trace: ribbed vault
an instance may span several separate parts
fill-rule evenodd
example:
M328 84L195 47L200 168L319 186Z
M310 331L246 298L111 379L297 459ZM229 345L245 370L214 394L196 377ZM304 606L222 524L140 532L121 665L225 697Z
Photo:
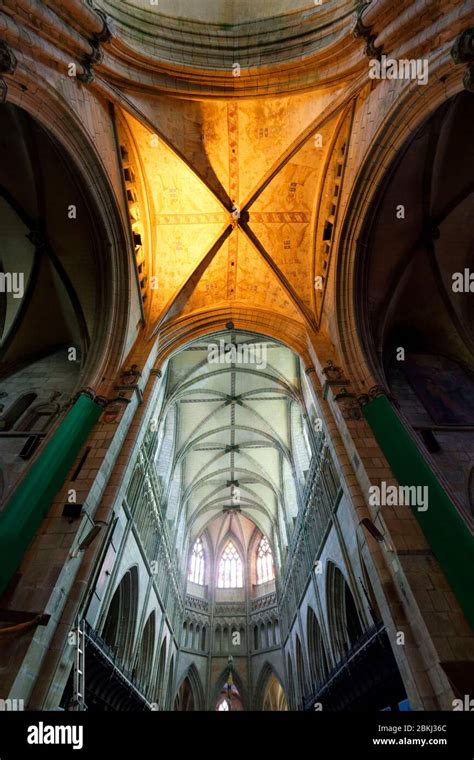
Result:
M230 330L192 344L170 359L167 375L167 389L163 407L157 469L163 484L166 515L177 528L177 549L196 538L221 514L222 524L213 530L216 547L230 531L245 545L250 534L246 525L247 519L270 539L279 553L287 543L287 535L297 511L308 464L309 434L304 428L299 359L293 352L281 344L252 335ZM170 433L174 444L169 445Z
M214 309L262 310L270 324L283 317L291 330L302 335L317 332L322 316L332 256L333 237L344 176L351 121L351 108L339 106L333 90L317 97L297 96L291 98L214 103L154 100L153 110L148 113L151 122L159 124L159 133L128 114L122 113L119 126L125 157L124 168L133 227L139 241L139 267L145 294L150 336L168 329L183 319ZM172 111L169 120L159 120L163 107ZM170 129L177 119L183 129Z

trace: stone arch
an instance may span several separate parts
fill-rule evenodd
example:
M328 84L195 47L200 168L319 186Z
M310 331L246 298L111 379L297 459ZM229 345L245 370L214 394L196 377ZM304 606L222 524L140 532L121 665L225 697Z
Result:
M362 634L363 630L353 595L348 583L342 572L337 565L329 560L326 571L327 583L326 591L327 602L329 634L333 649L334 658L336 662L346 655L349 650L355 645Z
M134 669L135 677L139 684L148 692L150 680L153 668L155 649L156 627L156 615L154 610L149 615L145 624L138 648L136 663Z
M308 656L311 680L312 685L314 689L324 681L328 674L329 670L329 662L322 634L321 628L316 615L312 607L308 605L306 629Z
M222 628L219 622L215 627L214 634L214 647L216 652L220 653L222 649Z
M259 630L258 625L254 624L253 627L253 641L254 651L257 651L259 648Z
M168 674L167 687L166 692L165 703L165 709L173 710L174 683L175 673L174 674L175 664L175 653L171 656Z
M38 124L57 145L68 161L75 178L83 193L93 220L98 248L96 255L100 257L102 273L109 285L101 294L101 313L110 315L110 321L100 321L100 333L91 348L81 373L81 382L102 393L109 389L102 384L102 377L115 377L123 361L126 339L131 276L129 257L122 254L129 244L121 213L117 203L115 194L100 157L85 128L73 110L66 105L66 100L35 72L34 79L25 68L21 76L22 81L17 77L10 82L7 93L7 103L19 108Z
M273 621L273 632L275 644L278 645L281 643L280 636L280 626L278 618L274 618Z
M203 555L204 566L203 579L203 586L208 586L211 582L213 575L214 560L212 543L209 539L208 531L205 529L188 542L187 557L187 577L189 581L189 571L192 554L197 541L201 540Z
M366 559L370 562L371 559L367 549L364 553L364 544L359 531L357 538L357 542L359 559L362 577L359 580L365 595L368 606L371 619L374 624L378 623L382 620L382 616L375 592L372 584Z
M266 584L271 583L275 576L275 568L277 559L275 549L276 541L274 541L272 536L269 536L264 533L256 526L253 532L248 548L249 572L249 582L256 586L256 592L260 591L258 586L262 585L267 588ZM266 582L258 584L258 579L257 560L260 544L265 538L270 548L273 564L273 578Z
M182 646L185 647L187 646L187 635L188 625L187 620L184 620L183 624L182 635Z
M163 638L160 649L156 682L156 701L159 706L163 706L165 696L164 691L164 685L166 669L167 649L167 639Z
M137 566L133 566L125 572L116 588L109 605L102 628L102 637L107 645L111 647L118 660L124 664L128 662L133 648L138 608L139 583Z
M274 709L288 709L286 696L281 679L267 660L262 667L258 676L255 688L255 694L254 709L260 711L266 711ZM276 699L271 705L267 699L268 690L273 686L272 681L276 681L283 695L283 699L280 703L281 707L275 706ZM283 708L283 701L285 705Z
M298 634L296 634L295 641L295 651L296 673L296 679L297 687L296 691L297 697L297 702L302 706L304 698L306 695L306 675L304 662L303 651L300 638Z
M176 696L174 702L174 709L182 711L203 711L205 704L204 692L199 674L195 665L193 663L183 676L177 690Z
M187 648L193 649L194 647L194 622L192 621L189 623L188 630L187 640L186 644Z
M461 91L462 84L447 52L440 64L446 70L442 80L430 77L430 82L425 90L426 97L420 99L417 88L406 87L386 113L381 123L355 179L342 224L338 244L335 275L335 298L337 325L337 346L342 364L358 392L365 393L380 382L374 365L365 351L360 331L353 330L353 325L360 323L358 294L361 289L359 265L365 255L364 229L370 209L384 183L386 169L402 151L408 140L414 136L427 119L447 100Z
M235 531L227 531L225 535L220 540L215 553L215 560L213 569L213 575L217 588L217 581L219 570L219 565L224 551L229 542L232 542L240 558L242 566L242 579L243 589L248 585L248 571L247 554L240 538Z
M216 679L215 684L211 692L211 702L210 709L214 710L216 705L219 700L219 696L227 681L228 673L228 668L226 667L221 672L218 678ZM248 710L248 695L247 690L238 671L234 669L232 673L233 682L239 694L239 695L243 710Z
M292 659L290 652L287 652L287 675L288 685L287 692L289 699L291 709L297 709L297 686L294 677L294 671Z
M176 324L168 323L154 329L154 333L160 335L160 344L156 360L156 367L161 368L167 360L190 342L208 336L215 336L218 331L225 331L227 323L232 322L235 330L253 334L257 337L277 340L299 355L306 368L312 366L312 360L308 350L308 330L301 325L262 309L240 306L236 308L222 307L181 316ZM315 333L310 335L313 345L317 347L321 341Z

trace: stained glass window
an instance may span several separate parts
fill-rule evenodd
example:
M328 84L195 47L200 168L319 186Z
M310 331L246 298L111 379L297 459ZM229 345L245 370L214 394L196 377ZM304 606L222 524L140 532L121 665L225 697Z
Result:
M203 546L201 538L198 538L195 543L191 554L188 580L199 585L203 585L204 583L205 559Z
M264 535L259 544L257 551L257 584L268 582L274 578L274 568L272 551L267 539Z
M217 584L219 588L241 588L243 585L243 574L242 561L233 543L230 539L224 550L219 564L218 577L218 582Z
M217 711L229 711L229 705L227 699L223 699L219 704L217 709L219 710Z

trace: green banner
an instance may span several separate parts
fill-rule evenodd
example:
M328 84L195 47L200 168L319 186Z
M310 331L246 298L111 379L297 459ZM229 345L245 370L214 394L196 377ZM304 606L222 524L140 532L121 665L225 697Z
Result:
M474 538L447 493L441 485L427 461L389 401L386 396L379 396L363 406L363 413L369 423L395 477L401 486L428 486L428 507L425 512L413 507L413 512L421 527L429 545L446 576L470 625L474 628Z
M2 593L16 570L58 491L62 486L84 443L103 409L86 395L81 394L66 415L38 457L27 472L11 496L0 516L0 594Z

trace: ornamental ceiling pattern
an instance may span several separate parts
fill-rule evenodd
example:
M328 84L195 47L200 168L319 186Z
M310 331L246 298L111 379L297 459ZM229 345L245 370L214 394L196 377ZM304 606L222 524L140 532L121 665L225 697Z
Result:
M333 234L344 174L352 112L351 108L331 109L338 92L326 91L316 95L298 95L275 99L195 102L156 96L152 102L135 94L134 103L149 122L146 126L128 113L120 115L120 139L126 147L124 165L127 188L132 192L131 215L140 234L149 287L148 320L152 332L186 315L232 306L263 310L270 318L276 314L304 330L316 331L320 323L330 267Z

